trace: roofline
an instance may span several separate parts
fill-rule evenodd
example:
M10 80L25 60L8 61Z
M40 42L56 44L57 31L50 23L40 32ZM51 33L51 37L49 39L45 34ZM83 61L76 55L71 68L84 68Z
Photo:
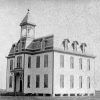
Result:
M57 48L54 48L54 51L57 52L68 54L79 56L92 58L96 58L96 56L84 53L85 54L82 53L69 51L65 51Z
M37 25L33 23L23 22L25 23L20 23L20 26L28 25L35 26Z

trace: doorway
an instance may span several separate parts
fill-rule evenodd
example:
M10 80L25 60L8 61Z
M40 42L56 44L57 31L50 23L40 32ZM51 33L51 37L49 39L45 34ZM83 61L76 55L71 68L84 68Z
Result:
M20 77L20 92L22 92L22 79Z

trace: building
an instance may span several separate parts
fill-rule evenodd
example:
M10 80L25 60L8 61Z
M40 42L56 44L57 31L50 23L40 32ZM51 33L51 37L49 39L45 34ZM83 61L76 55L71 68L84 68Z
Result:
M25 93L40 94L47 95L45 94L56 96L77 96L82 95L80 96L89 95L95 95L95 68L94 64L95 60L95 56L86 53L85 47L87 46L86 43L81 43L81 46L77 41L73 41L73 43L70 43L69 39L64 39L61 43L63 48L57 48L55 44L55 39L54 35L39 38L35 38L35 27L36 25L29 20L30 13L28 12L22 21L20 25L21 27L21 31L20 38L18 42L12 45L11 49L8 56L7 57L7 80L6 87L8 92L20 92ZM78 50L80 46L80 53ZM69 47L70 48L72 49L70 51Z

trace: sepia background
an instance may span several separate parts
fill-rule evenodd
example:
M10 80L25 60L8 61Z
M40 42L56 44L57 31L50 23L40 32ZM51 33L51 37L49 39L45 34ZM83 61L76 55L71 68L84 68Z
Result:
M78 43L86 42L88 47L87 48L87 52L96 56L95 63L95 77L96 83L95 81L96 89L99 90L100 88L100 62L100 0L0 0L0 88L6 89L6 73L7 61L6 57L8 54L12 44L18 41L18 40L20 36L20 26L19 26L23 18L26 14L27 13L27 9L30 9L30 13L32 17L33 22L37 25L36 28L35 32L35 36L36 38L38 37L47 35L52 34L56 35L59 41L61 42L63 38L70 38L68 39L72 41L76 40L80 42Z

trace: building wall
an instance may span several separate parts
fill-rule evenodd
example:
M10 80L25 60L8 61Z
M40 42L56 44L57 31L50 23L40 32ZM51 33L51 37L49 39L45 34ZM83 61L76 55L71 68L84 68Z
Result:
M6 83L6 87L7 91L12 92L14 92L14 73L10 71L10 60L13 60L13 69L16 68L17 68L17 58L18 56L22 56L22 69L24 66L24 61L23 63L24 59L24 54L19 54L21 55L16 55L16 56L12 58L8 58L7 61L7 68L6 81L7 79ZM9 77L12 76L12 88L9 88ZM15 85L18 87L20 86ZM18 88L17 89L18 91Z
M95 93L94 84L94 59L92 58L90 58L79 56L67 54L56 52L54 52L54 81L53 83L54 87L53 85L54 89L53 87L54 94L68 94L75 93L73 94L83 93L81 94L90 93ZM64 88L60 88L60 74L64 74ZM70 89L70 75L74 75L74 88L72 89ZM64 55L64 68L60 68L60 55ZM74 57L74 69L70 69L70 58L71 56ZM91 88L89 89L87 89L87 76L90 76L91 84ZM79 76L82 76L83 78L83 83L82 81L83 86L80 90L79 85ZM83 63L82 65L83 69L81 71L79 68L79 58L82 58L83 59ZM90 59L90 65L91 67L89 72L87 69L87 59Z
M51 94L52 92L52 72L53 58L52 60L53 56L53 52L46 52L48 53L44 53L32 55L25 54L25 62L24 77L24 93L45 93L43 94L47 93ZM48 88L44 88L44 74L48 74ZM48 67L46 68L44 68L44 55L47 54L48 54ZM36 75L39 74L40 76L40 88L36 88ZM40 56L40 68L36 68L36 56ZM31 79L30 86L30 88L27 88L27 76L30 75ZM28 68L28 56L31 56L31 68Z
M14 90L14 78L13 73L10 72L10 60L13 60L14 62L14 58L9 58L7 59L7 63L6 76L6 88L8 92L13 92ZM12 80L12 88L9 88L9 77L12 76L13 77ZM14 64L13 67L14 69Z

